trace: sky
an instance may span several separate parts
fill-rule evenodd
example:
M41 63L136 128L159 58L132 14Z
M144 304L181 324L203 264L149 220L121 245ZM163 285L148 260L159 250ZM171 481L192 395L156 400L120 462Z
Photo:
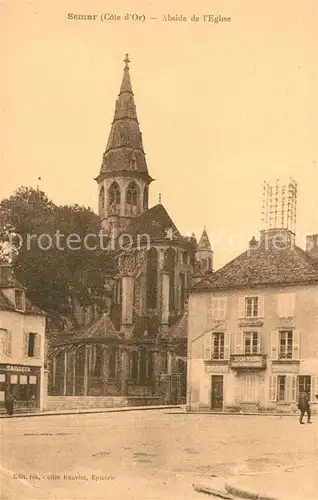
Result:
M162 202L180 231L184 234L195 232L198 239L205 225L213 245L215 269L245 250L248 240L261 229L262 184L265 180L273 184L278 179L285 184L291 176L298 184L297 211L297 238L302 247L305 235L318 232L317 87L317 67L315 56L317 49L318 3L314 0L266 0L189 1L183 0L140 1L63 0L1 0L0 4L1 60L4 76L1 80L1 169L0 198L10 196L20 185L39 186L57 204L77 203L97 209L97 185L94 179L98 174L106 145L121 81L125 53L129 52L131 77L149 172L156 181L151 184L150 205L156 204L161 192ZM123 20L101 21L100 14L136 14L144 16L144 21ZM68 20L68 14L97 14L97 21ZM231 17L231 22L203 22L203 15ZM184 15L188 21L163 21L163 15ZM195 22L190 20L193 13L200 19Z

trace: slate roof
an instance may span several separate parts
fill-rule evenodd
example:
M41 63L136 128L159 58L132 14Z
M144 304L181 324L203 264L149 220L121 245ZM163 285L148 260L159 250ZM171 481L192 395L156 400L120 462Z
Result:
M203 250L209 251L213 250L212 249L210 241L206 231L206 229L204 229L202 233L201 237L198 244L198 248L199 252L200 250L205 251Z
M116 102L114 116L105 152L103 158L100 174L96 179L97 181L101 178L108 174L112 174L115 172L135 172L145 175L150 183L152 180L148 173L141 132L140 132L133 92L132 89L128 63L130 62L127 55L126 55L124 72L119 94Z
M198 277L194 279L191 286L192 290L209 289L224 289L267 285L269 286L318 282L318 260L313 258L303 250L295 245L284 245L280 248L271 246L267 248L262 243L249 249L208 277Z
M10 288L9 287L7 282L5 287L0 284L0 310L10 311L14 311L16 310L13 303L6 297L1 288ZM40 309L40 308L33 304L31 302L27 297L25 300L25 311L16 311L20 314L41 315L46 315L46 313ZM23 290L24 288L14 279L10 287L18 288Z
M68 337L65 336L69 341L74 342L90 340L95 340L110 339L110 338L117 339L121 338L114 327L112 322L107 314L103 314L100 318L91 325L74 330Z
M132 219L123 233L123 234L127 233L134 237L138 235L147 234L152 238L157 239L167 238L167 241L170 241L166 232L168 230L172 230L172 239L183 239L183 238L170 217L168 213L162 204L158 204L144 212L139 216Z

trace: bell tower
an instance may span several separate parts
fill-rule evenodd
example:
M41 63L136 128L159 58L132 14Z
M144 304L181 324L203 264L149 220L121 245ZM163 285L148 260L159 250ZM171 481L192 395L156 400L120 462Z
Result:
M148 209L148 194L149 186L153 179L149 176L142 140L131 83L129 67L129 58L127 53L124 62L124 72L119 94L115 106L114 118L112 124L99 175L95 179L98 185L98 198L99 214L103 227L107 230L113 230L117 234L126 227L130 220Z

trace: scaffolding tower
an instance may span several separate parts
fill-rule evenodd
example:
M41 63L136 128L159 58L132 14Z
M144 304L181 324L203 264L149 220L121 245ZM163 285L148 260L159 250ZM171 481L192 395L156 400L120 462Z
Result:
M262 207L262 221L264 229L276 229L280 228L288 230L295 234L296 228L297 204L297 183L293 178L289 178L289 182L286 184L281 184L278 178L275 184L270 184L264 180L263 186Z

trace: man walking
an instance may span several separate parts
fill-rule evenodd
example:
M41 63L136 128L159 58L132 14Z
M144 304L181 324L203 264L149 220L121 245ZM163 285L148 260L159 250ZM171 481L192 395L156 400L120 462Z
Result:
M7 414L11 416L13 414L14 404L14 397L10 390L6 393L5 401L6 411L7 409Z
M301 393L300 394L299 398L298 407L301 413L299 421L301 425L302 424L304 423L303 420L305 413L307 413L307 423L311 423L310 418L311 420L311 413L309 401L310 397L309 396L309 392L306 390Z

